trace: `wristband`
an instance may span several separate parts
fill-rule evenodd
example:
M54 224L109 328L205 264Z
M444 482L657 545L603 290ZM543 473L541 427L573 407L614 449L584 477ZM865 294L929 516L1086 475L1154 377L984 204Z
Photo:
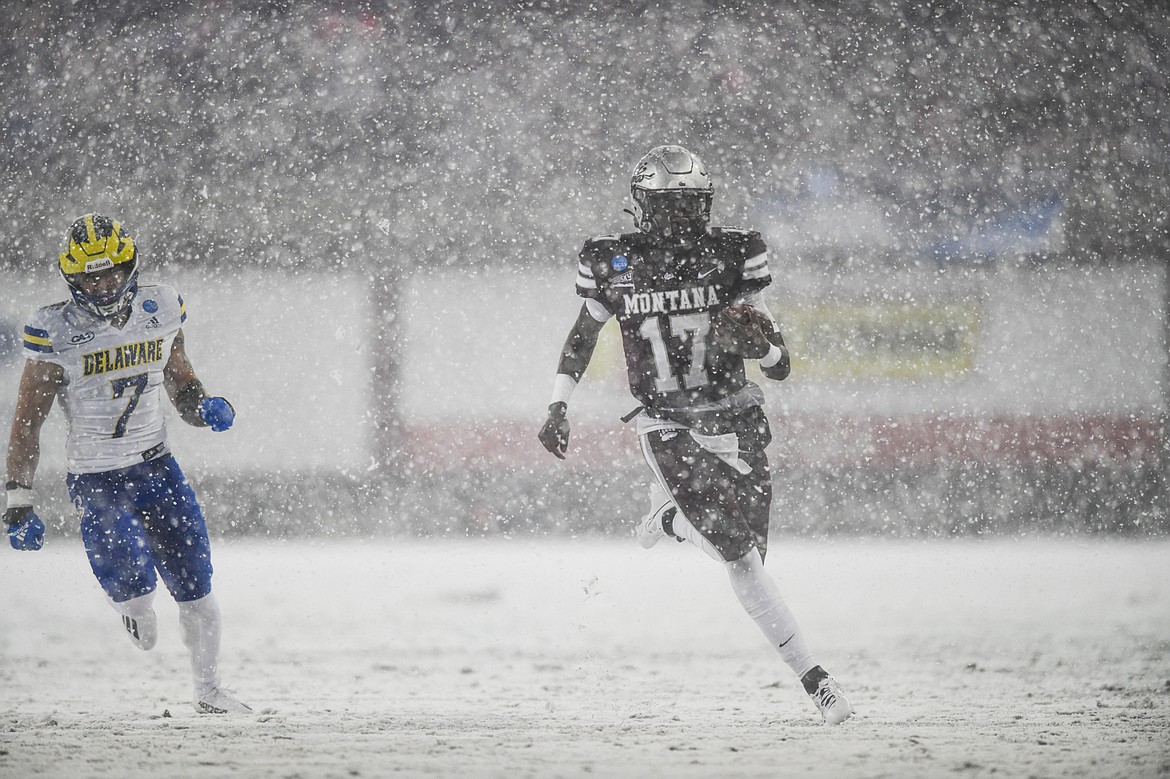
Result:
M769 368L780 362L784 354L784 349L772 343L767 354L760 358L759 362L760 368Z
M559 402L567 404L578 382L567 374L558 373L555 378L552 396L550 401L550 405Z
M33 507L33 492L31 488L13 482L9 482L7 488L7 509Z

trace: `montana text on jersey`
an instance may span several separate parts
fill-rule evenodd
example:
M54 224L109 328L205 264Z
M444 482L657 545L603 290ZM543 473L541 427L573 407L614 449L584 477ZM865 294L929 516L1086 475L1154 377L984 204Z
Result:
M758 232L715 227L689 246L668 248L653 244L643 232L602 236L588 240L581 251L576 284L577 295L598 301L619 320L631 392L646 406L680 407L721 398L742 389L746 385L743 357L723 350L712 337L714 316L742 297L765 288L771 281L766 246Z

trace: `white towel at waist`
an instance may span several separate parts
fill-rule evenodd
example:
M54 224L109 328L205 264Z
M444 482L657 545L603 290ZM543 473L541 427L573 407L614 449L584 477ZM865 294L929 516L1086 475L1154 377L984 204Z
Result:
M704 449L714 454L741 474L751 473L752 468L740 457L738 437L736 433L732 432L718 435L705 435L690 429L690 436Z
M699 446L715 455L741 474L748 474L753 469L739 455L738 435L733 432L717 435L705 435L674 421L651 417L641 413L638 417L638 435L645 435L653 431L670 430L687 431Z

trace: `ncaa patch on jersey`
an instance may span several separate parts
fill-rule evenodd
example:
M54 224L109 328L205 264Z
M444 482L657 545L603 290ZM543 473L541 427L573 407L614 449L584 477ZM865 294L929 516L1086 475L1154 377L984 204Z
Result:
M148 299L143 302L142 307L145 312L152 314L158 312L158 305L156 301L152 299Z
M611 259L611 266L614 271L619 272L625 271L629 265L628 258L624 255L618 255Z

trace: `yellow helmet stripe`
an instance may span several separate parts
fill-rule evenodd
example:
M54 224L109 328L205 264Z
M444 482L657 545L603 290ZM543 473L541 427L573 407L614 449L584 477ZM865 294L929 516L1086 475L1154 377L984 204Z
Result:
M93 213L83 216L83 224L87 235L81 244L70 238L66 251L59 256L61 270L67 275L86 272L91 269L95 270L112 265L117 265L132 260L136 254L132 237L121 235L122 225L113 219L109 236L98 237Z

